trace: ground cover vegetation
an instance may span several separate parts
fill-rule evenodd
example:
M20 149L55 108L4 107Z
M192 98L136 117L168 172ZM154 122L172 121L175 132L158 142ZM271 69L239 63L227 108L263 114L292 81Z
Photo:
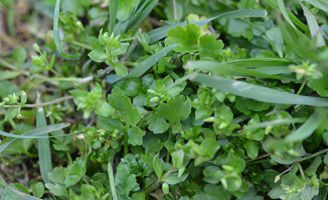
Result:
M0 0L0 200L32 200L39 199L84 200L250 200L280 199L285 200L326 200L328 191L328 50L327 46L328 24L328 2L323 0L79 0Z

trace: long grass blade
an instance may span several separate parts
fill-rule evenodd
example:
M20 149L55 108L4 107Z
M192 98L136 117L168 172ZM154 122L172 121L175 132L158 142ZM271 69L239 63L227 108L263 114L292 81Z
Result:
M303 118L287 118L285 119L278 119L270 121L266 121L252 125L248 125L243 128L246 130L252 130L260 128L265 128L270 126L285 125L296 123L302 123L307 120Z
M241 10L237 10L224 13L208 19L200 21L191 22L189 23L194 23L200 26L204 25L214 20L219 19L229 19L247 17L265 17L267 14L265 10L248 9L245 9ZM169 30L178 26L183 26L187 23L185 22L179 22L181 23L177 23L164 26L161 27L149 32L148 34L150 39L150 43L153 43L164 38Z
M318 54L316 48L304 34L290 26L288 23L283 23L280 25L282 32L283 38L286 45L287 46L297 55L301 58L304 59L317 60L318 58Z
M59 27L59 16L60 12L61 0L56 0L55 10L54 11L53 28L53 37L58 54L64 57L64 58L71 59L76 59L80 57L80 55L78 54L69 54L65 52L64 51L61 43Z
M301 3L302 8L308 24L312 38L316 39L317 45L317 47L321 47L327 45L325 44L325 40L324 38L321 30L315 17L306 6L305 6Z
M112 165L110 160L108 163L108 168L107 168L109 180L110 188L111 192L110 192L112 195L112 199L114 200L118 200L117 192L116 191L115 182L113 170Z
M314 6L315 7L324 11L327 13L328 13L328 2L325 0L303 0L306 2Z
M9 137L19 139L34 139L47 138L50 136L44 136L47 134L55 131L60 130L70 125L67 123L62 123L58 124L51 125L44 127L40 127L35 129L31 131L29 131L22 135L18 135L9 133L2 131L0 131L0 135L7 137Z
M231 79L219 77L220 76L212 76L200 73L195 76L191 81L197 82L209 87L219 90L223 92L230 93L239 96L252 99L259 101L277 104L296 105L306 105L313 106L328 107L328 99L316 97L304 96L298 95L269 88L248 83Z
M283 74L290 73L287 66L293 62L285 59L267 58L252 58L250 59L246 59L236 60L224 62L218 63L220 62L206 61L194 61L187 63L186 67L191 69L204 71L211 72L218 75L246 76L256 77L263 78L282 79L286 79L288 77L273 75L276 74ZM275 71L274 68L278 68Z
M40 170L44 183L48 183L49 182L49 178L48 175L52 170L52 161L51 156L50 143L49 138L41 138L37 140L38 146L38 153ZM36 117L36 127L39 128L45 127L47 126L43 108L41 107L40 106L37 110ZM40 100L38 100L38 103L40 103ZM37 98L40 99L40 98L41 97Z
M171 45L162 49L151 56L142 62L137 65L126 77L139 77L149 70L153 65L157 63L160 59L164 57L177 46L175 45Z
M22 135L17 135L3 132L2 130L0 133L0 135L13 138L0 146L0 153L4 151L7 147L14 142L19 139L37 139L42 137L39 135L42 135L60 130L70 125L67 123L62 123L60 124L50 125L46 127L38 128L28 132Z
M290 18L288 14L288 11L285 5L284 0L277 0L278 6L281 13L287 22L294 28L296 28L296 27Z
M114 29L115 34L119 34L127 31L134 28L138 27L140 24L149 14L158 3L158 0L147 0L138 8L128 20L121 22L117 23L117 24Z
M321 114L319 110L317 109L310 117L306 122L295 131L288 135L285 139L286 142L294 142L301 141L311 136L314 131L318 128L321 123Z
M118 7L118 0L110 0L108 4L109 10L109 25L108 30L109 28L109 33L112 33L114 30L114 28L116 24L116 19Z
M145 2L142 10L136 12L135 16L131 22L129 22L130 29L132 29L138 27L142 22L150 13L158 3L158 0L149 0Z

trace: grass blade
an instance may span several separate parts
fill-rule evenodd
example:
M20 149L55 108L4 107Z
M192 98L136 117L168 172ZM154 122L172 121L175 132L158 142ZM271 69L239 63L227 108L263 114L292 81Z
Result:
M142 21L146 18L158 3L158 0L149 0L145 2L143 7L145 8L141 10L141 9L136 12L135 16L131 22L129 22L129 26L132 26L128 28L132 29L138 27Z
M66 123L61 123L59 124L50 125L45 127L40 127L26 133L22 135L18 135L0 131L0 135L17 139L33 139L48 138L48 136L42 136L55 131L60 130L68 126L70 124Z
M295 131L293 132L285 138L285 141L288 142L295 142L304 140L306 138L310 137L314 131L318 128L321 123L321 114L319 110L317 109L310 117L306 122Z
M71 59L76 59L80 57L80 55L76 54L71 54L65 53L62 46L60 37L59 24L59 18L60 10L61 0L56 0L55 10L54 11L53 28L53 37L55 44L57 50L59 55L63 56L64 58Z
M306 6L305 6L301 3L302 8L308 24L312 38L315 38L317 41L317 47L321 47L326 45L325 42L322 32L315 17Z
M224 62L220 63L211 61L193 61L188 63L186 67L196 70L200 70L214 73L218 75L248 76L263 78L282 79L286 79L286 77L273 75L274 74L283 74L290 73L287 66L293 62L285 59L269 58L251 58L249 59L243 59ZM275 71L274 68L278 68Z
M248 83L231 79L215 76L211 76L204 74L198 74L191 80L205 85L206 86L239 96L252 99L259 101L277 104L298 105L304 105L315 106L328 107L328 99L316 97L302 96L290 93L284 92L269 88Z
M328 2L325 0L303 0L306 2L314 6L315 7L324 11L327 13L328 13Z
M175 45L171 45L162 49L151 56L142 62L137 65L126 77L139 77L149 70L152 66L158 62L159 60L165 56L177 46Z
M115 182L113 170L112 165L110 160L108 163L108 167L107 169L109 178L109 182L111 191L110 193L112 194L112 199L114 200L118 200L118 197L116 191Z
M108 4L109 8L109 25L108 30L109 28L109 33L113 33L115 25L116 25L116 19L118 7L118 0L110 0Z
M38 154L39 160L40 170L44 183L48 183L49 182L49 178L48 175L52 170L52 161L51 156L50 143L49 138L41 138L37 140L38 146ZM40 106L37 110L36 117L36 127L39 128L45 127L47 126L43 108L41 107ZM40 104L40 100L38 100L38 104L39 102Z
M290 18L288 14L288 11L284 3L284 0L277 0L278 6L280 11L287 22L294 28L296 28L296 27Z
M257 124L251 125L247 125L243 128L246 130L252 130L260 128L265 128L269 126L286 125L296 123L302 123L307 120L303 118L287 118L283 119L278 119L270 121L265 121Z
M144 2L136 11L128 20L121 22L120 22L115 26L114 31L117 34L123 33L131 29L138 27L140 24L149 14L157 4L158 2L158 0L148 0Z
M300 57L300 59L304 59L317 60L318 58L317 48L310 41L304 34L290 26L288 23L282 23L280 27L281 27L283 38L285 43L294 53Z
M3 190L0 197L1 200L12 200L16 199L23 200L41 200L41 199L34 197L19 191L9 186L6 186Z
M38 128L28 132L22 135L16 135L8 133L2 132L1 130L0 134L7 137L11 137L14 138L5 143L0 146L0 153L4 151L7 147L18 139L33 139L40 138L40 135L42 135L60 130L70 125L67 123L62 123L60 124L50 125L46 127ZM3 134L4 133L6 134Z
M208 19L200 21L192 22L190 23L194 23L200 26L204 25L214 20L219 19L229 19L247 17L265 17L266 15L267 14L265 10L248 9L244 9L242 10L237 10L224 13ZM148 34L150 39L150 43L153 43L159 40L164 38L169 30L178 26L182 26L186 24L186 22L179 22L181 23L177 23L164 26L161 27L149 32Z

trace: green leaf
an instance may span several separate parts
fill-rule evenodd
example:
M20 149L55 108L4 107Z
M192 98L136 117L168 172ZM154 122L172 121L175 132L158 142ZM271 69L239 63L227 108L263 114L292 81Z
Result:
M41 198L43 196L45 188L44 187L43 183L42 182L38 182L31 185L33 195L39 198Z
M294 142L301 141L311 136L314 131L318 128L321 123L322 117L323 117L322 112L318 111L320 110L318 108L310 117L306 122L295 131L288 135L285 139L286 142Z
M184 152L181 150L177 150L179 151L176 151L171 154L172 158L173 166L179 169L183 167L184 156L185 156Z
M117 199L129 199L130 193L130 192L139 190L139 186L137 182L137 180L135 174L132 173L130 168L125 164L122 163L118 165L117 170L115 177L115 182L119 198Z
M308 177L312 177L314 174L315 176L318 169L322 162L321 157L319 156L317 157L314 158L314 159L308 167L309 168L306 168L304 172Z
M211 184L215 184L219 183L224 176L224 171L222 171L219 167L215 166L209 166L205 168L203 172L204 176L204 181L206 181L206 182Z
M67 169L66 176L64 182L65 187L69 187L74 185L78 183L82 178L85 174L86 173L86 169L85 162L80 158L79 158L72 163L74 164L69 165Z
M159 159L159 154L156 154L153 159L153 166L155 173L159 179L160 178L161 178L163 174L163 170L160 158Z
M267 31L266 32L266 36L270 43L272 47L278 54L281 58L283 56L284 44L282 35L281 31L279 27L274 27Z
M48 183L47 182L46 187L49 189L50 193L54 194L55 196L66 197L68 196L68 191L63 185Z
M326 107L328 106L328 99L316 97L303 96L276 90L265 87L231 79L219 77L220 76L211 76L203 74L197 74L195 78L192 79L192 81L198 82L212 88L217 89L223 92L225 92L259 101L278 104L303 105Z
M155 115L156 115L163 118L168 121L172 125L174 130L177 131L181 129L181 125L180 121L183 120L187 119L191 112L191 103L189 99L181 95L177 95L171 99L166 103L161 104L157 107L155 111Z
M168 130L170 126L169 125L164 118L160 117L153 113L152 112L149 118L149 127L148 125L149 130L153 132L154 134L158 134L163 133L167 130Z
M195 165L197 166L204 162L205 162L212 159L214 157L215 157L216 152L219 150L220 146L220 145L217 140L209 137L207 138L205 138L200 145L194 148L195 153L196 151L197 156L195 160Z
M107 57L106 51L105 53L102 49L96 49L92 50L91 52L89 52L88 56L94 61L99 63L102 62L106 61Z
M197 25L193 24L189 24L184 27L179 26L169 31L168 30L166 42L168 45L172 45L176 44L179 45L173 49L178 52L189 53L193 53L197 51L198 45L198 40L201 34L200 29Z
M328 72L325 71L322 77L317 79L310 79L308 85L311 88L317 92L320 96L324 97L328 97Z
M240 189L242 185L242 181L240 176L234 175L235 176L230 176L224 177L221 181L225 189L231 192L235 192L239 190Z
M131 101L128 97L120 95L114 94L110 94L108 97L108 101L111 106L115 109L118 114L120 118L128 124L132 125L136 125L140 120L141 118L137 109L131 102Z
M248 141L243 145L246 151L248 156L252 159L255 159L258 155L259 151L259 147L257 143L253 141Z
M128 129L128 143L134 146L141 145L142 145L142 141L143 141L142 139L144 135L143 129L142 131L139 127L132 127Z
M184 175L179 177L178 174L179 173L171 173L171 174L166 177L165 176L164 182L170 185L174 185L182 182L186 180L188 176L188 174L184 174Z
M205 20L190 22L196 24L199 26L202 26L214 20L221 19L230 19L246 17L265 17L267 13L266 12L265 10L246 9L244 10L238 10L227 12ZM163 26L159 28L153 30L148 33L150 39L150 43L153 43L157 41L166 37L168 31L175 27L182 26L186 25L186 22L179 22L181 23L177 23L169 25Z
M50 143L49 138L41 138L37 140L38 144L38 154L39 160L40 170L44 183L49 183L49 174L52 170L52 159L51 154ZM42 128L47 126L45 117L44 112L42 107L41 107L37 109L36 118L36 127L38 128ZM38 102L39 103L40 103L39 99Z
M207 59L205 58L217 59L220 52L223 48L224 46L224 42L223 44L222 40L217 40L217 38L213 35L204 35L199 38L199 47L200 59Z

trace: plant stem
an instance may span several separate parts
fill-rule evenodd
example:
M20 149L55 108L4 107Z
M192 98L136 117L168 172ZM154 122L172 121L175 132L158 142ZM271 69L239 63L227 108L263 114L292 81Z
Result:
M320 155L328 152L328 148L321 150L308 156L306 156L297 160L296 162L301 162L312 158L316 157Z
M304 88L307 82L307 81L306 77L303 81L301 86L297 92L297 95L301 95L300 94Z
M48 102L33 104L26 104L22 106L18 105L4 105L5 108L16 108L21 107L26 108L30 108L43 107L55 104L60 103L64 101L73 99L73 97L71 96L64 96Z
M127 129L124 133L124 155L128 154L128 138Z

